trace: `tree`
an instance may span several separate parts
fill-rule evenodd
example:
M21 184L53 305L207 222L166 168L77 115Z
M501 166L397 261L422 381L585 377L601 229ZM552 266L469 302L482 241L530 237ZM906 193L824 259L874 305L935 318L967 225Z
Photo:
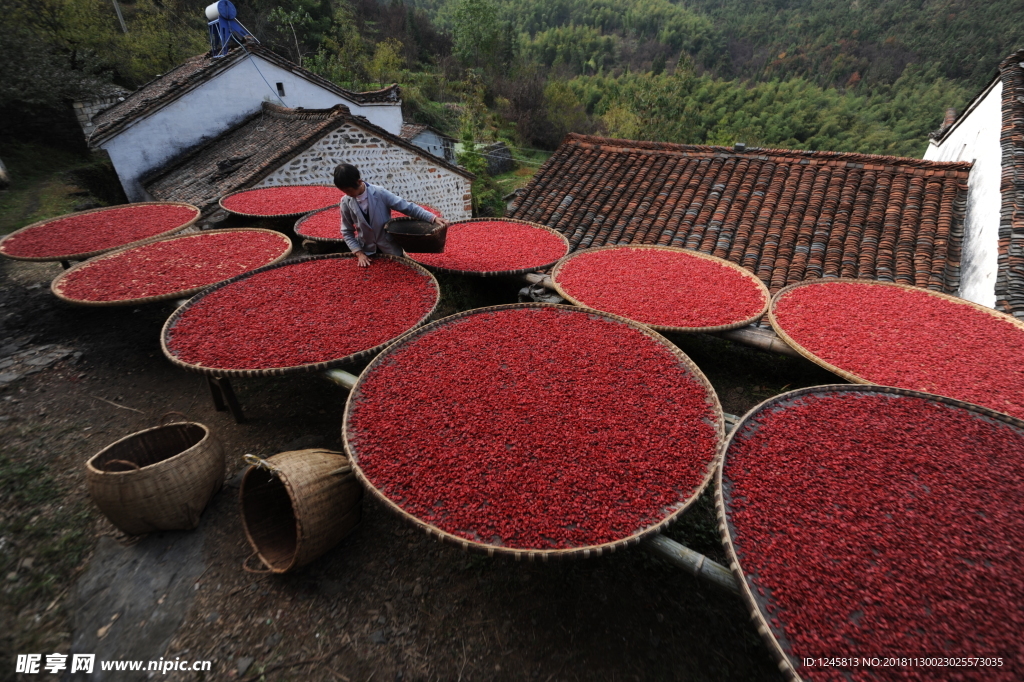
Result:
M498 6L491 0L457 0L452 15L452 28L453 52L469 67L494 67L495 55L500 51L502 35L502 26L498 11Z
M403 44L394 38L389 38L376 45L374 53L367 66L367 70L372 79L382 86L395 80L403 64L402 54Z
M584 133L590 132L592 128L589 118L579 98L569 85L563 81L553 80L548 83L544 91L544 101L548 119L551 124L548 144L553 147L558 144L565 135L571 132Z
M306 65L313 72L336 83L350 85L361 79L361 75L366 59L366 47L351 10L346 5L341 5L334 11L331 23L317 51L308 61Z
M283 29L286 25L291 33L294 41L295 49L295 57L298 64L302 67L303 61L303 53L296 30L296 26L301 28L312 24L313 20L309 12L301 8L289 11L281 7L275 7L271 12L269 16L270 22L277 25Z

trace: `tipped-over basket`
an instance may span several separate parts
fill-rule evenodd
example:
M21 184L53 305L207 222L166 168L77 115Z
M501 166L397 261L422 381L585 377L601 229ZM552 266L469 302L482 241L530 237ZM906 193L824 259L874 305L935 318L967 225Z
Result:
M448 228L447 224L439 225L421 220L406 217L392 219L384 227L393 241L409 253L444 253L445 244Z
M225 461L222 446L206 425L194 422L177 422L143 430L116 441L92 457L86 464L87 483L93 501L115 526L129 534L141 534L161 530L190 530L198 526L202 512L211 498L224 485Z
M361 502L363 491L351 470L348 459L344 454L324 449L309 449L280 453L264 460L246 459L258 462L246 471L240 489L241 512L246 535L255 552L270 572L284 573L308 564L332 548L355 528L361 518Z

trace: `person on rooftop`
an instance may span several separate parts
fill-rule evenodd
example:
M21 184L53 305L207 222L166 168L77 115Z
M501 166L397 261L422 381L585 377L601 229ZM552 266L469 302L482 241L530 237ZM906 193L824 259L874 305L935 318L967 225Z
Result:
M398 256L404 256L404 250L394 242L384 228L386 223L391 219L391 208L410 217L444 227L446 223L439 216L435 216L418 205L407 201L383 188L363 181L357 167L347 163L338 165L334 172L334 184L345 194L340 205L342 235L349 248L357 257L359 266L366 267L370 265L370 256L382 253Z

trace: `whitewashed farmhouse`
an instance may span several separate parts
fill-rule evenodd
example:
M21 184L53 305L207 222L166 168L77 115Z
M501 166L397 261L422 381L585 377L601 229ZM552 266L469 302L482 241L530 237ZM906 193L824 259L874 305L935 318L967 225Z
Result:
M959 118L947 121L932 137L923 159L938 161L959 161L974 162L969 178L962 254L960 296L964 298L1024 319L1024 49L1011 55L999 64L998 72L983 91L973 99Z
M243 47L236 46L224 57L212 58L209 53L193 57L93 116L87 127L90 147L107 150L129 201L150 200L141 179L189 149L214 138L260 111L264 102L273 102L281 106L323 110L342 104L352 115L362 117L375 126L397 136L403 126L399 88L396 84L378 91L357 93L346 90L251 41Z

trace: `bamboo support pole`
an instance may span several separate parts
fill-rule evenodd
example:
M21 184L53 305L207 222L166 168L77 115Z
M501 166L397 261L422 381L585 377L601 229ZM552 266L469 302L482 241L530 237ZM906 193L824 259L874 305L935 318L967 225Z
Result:
M642 547L651 554L665 560L674 565L683 569L698 579L712 584L739 597L740 591L738 583L730 570L724 566L689 548L666 537L662 534L657 534L641 543Z
M659 534L641 544L650 553L663 559L685 570L699 579L739 595L739 589L730 571L707 557L667 538L663 535ZM332 369L323 372L327 379L351 391L358 378L345 370ZM726 426L733 427L738 421L738 416L725 414ZM331 473L342 473L341 469Z
M793 357L802 357L771 330L765 329L751 325L744 328L715 333L713 335L733 341L758 348L763 350ZM522 276L522 280L528 285L538 285L552 291L556 291L552 280L549 275L537 273L530 273Z
M662 535L658 534L642 543L645 550L685 570L699 579L738 595L739 589L733 576L727 568L701 554ZM336 384L351 391L358 378L345 370L332 369L324 372L325 377ZM733 427L740 420L736 415L725 414L726 426Z
M752 346L763 350L793 357L802 357L799 353L787 344L771 330L762 329L754 326L749 326L743 328L721 332L714 334L722 338Z
M553 281L549 275L537 273L530 273L523 275L523 280L529 285L539 285L549 290L557 293Z
M326 378L336 384L350 391L354 386L358 378L354 375L343 370L337 369L332 369L324 371Z

